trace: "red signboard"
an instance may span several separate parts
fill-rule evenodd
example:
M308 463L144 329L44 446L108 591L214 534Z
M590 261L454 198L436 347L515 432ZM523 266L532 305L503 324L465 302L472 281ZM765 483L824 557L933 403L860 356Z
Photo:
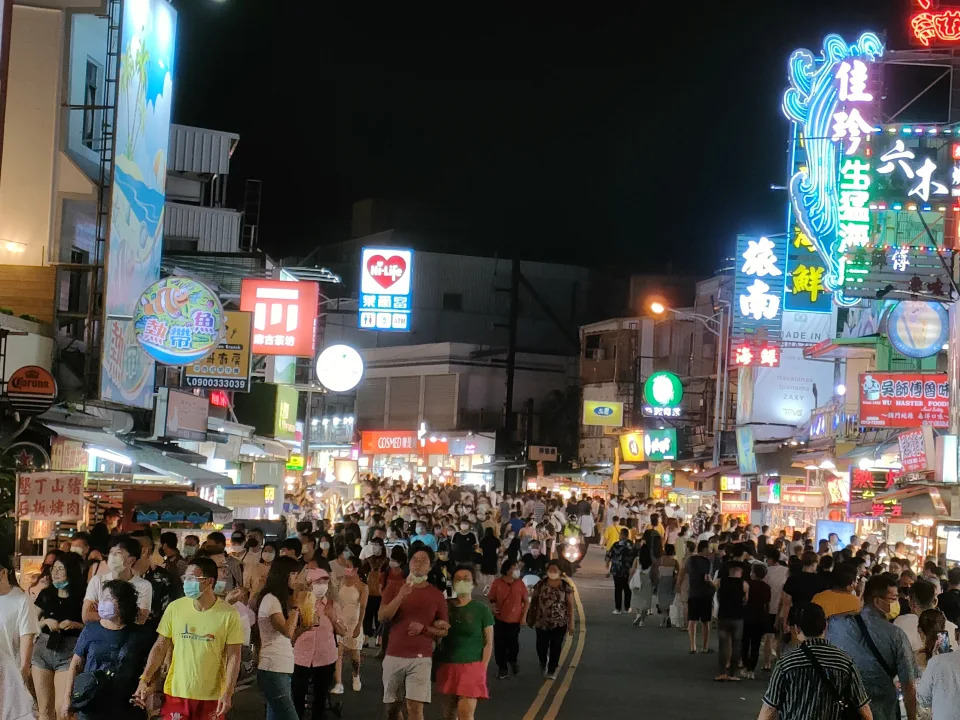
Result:
M743 367L755 366L760 367L779 367L781 350L778 344L767 342L756 343L751 341L736 341L731 349L732 361L735 365Z
M866 470L858 468L852 468L850 472L850 490L849 495L850 507L862 500L870 500L878 495L896 488L896 476L892 470Z
M252 354L314 357L315 351L315 331L319 294L319 284L315 282L295 282L243 278L241 289L240 310L253 313L253 327Z
M361 455L396 454L415 454L419 452L416 433L411 431L361 431Z
M960 42L960 6L941 6L933 0L914 0L908 28L910 42L927 47L948 46L957 46Z
M861 374L859 379L860 425L867 427L911 428L929 425L935 428L947 428L949 424L949 386L947 373L891 372L873 372Z
M898 439L902 468L904 472L922 472L933 469L935 457L934 442L932 428L927 427L906 431L899 434Z

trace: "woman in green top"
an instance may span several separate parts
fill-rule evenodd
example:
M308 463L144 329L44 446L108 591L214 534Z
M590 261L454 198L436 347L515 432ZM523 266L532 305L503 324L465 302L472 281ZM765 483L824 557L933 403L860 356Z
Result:
M438 693L449 696L443 706L443 720L473 720L477 701L488 697L487 682L487 668L492 655L494 617L488 605L471 600L474 587L473 567L461 566L456 569L453 576L453 586L456 598L449 602L449 632L441 641L437 657L438 667L436 680Z

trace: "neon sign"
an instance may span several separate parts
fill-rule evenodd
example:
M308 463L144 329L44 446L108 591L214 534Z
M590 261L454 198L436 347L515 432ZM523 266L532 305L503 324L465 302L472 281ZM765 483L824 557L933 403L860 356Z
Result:
M782 235L774 238L739 235L737 239L737 251L738 261L734 291L736 298L733 310L733 323L732 336L738 338L765 333L769 337L779 338L781 329L782 303L785 281L786 236Z
M960 7L950 7L938 8L935 3L930 0L916 0L915 4L918 10L910 16L909 28L910 40L915 44L919 44L926 47L955 44L960 42Z
M778 367L780 363L780 346L770 343L755 343L748 341L735 343L731 350L733 363L740 367L762 366L769 367Z
M862 247L868 240L871 177L868 142L876 131L874 120L874 93L869 90L872 63L883 55L883 44L875 33L863 33L854 44L847 44L839 35L831 34L824 39L821 52L816 56L806 48L794 51L788 61L789 86L783 95L782 109L786 117L793 122L806 154L806 164L793 172L788 184L792 212L802 233L823 259L826 271L823 277L825 289L833 292L837 305L852 306L858 301L841 296L844 270L843 250L851 246Z

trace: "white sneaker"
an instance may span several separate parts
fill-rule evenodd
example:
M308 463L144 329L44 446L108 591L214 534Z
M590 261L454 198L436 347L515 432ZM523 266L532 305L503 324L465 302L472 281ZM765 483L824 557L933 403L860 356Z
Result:
M344 694L344 685L341 683L336 683L329 693L334 694Z
M627 608L624 612L627 614L631 614L632 612L632 608Z
M613 615L617 615L621 614L621 611L616 609L614 609L612 613Z
M557 671L555 671L547 673L546 678L552 680L556 679L557 675Z
M360 676L354 674L352 682L352 687L355 692L359 692L362 686Z

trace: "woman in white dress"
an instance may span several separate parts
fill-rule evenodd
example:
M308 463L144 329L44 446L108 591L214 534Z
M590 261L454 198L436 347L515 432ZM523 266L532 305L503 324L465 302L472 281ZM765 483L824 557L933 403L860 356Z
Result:
M343 658L348 652L352 660L352 689L358 693L361 689L360 671L361 659L361 652L364 643L363 626L363 619L368 598L368 587L359 577L360 559L351 556L344 570L344 575L335 600L339 624L350 631L350 636L339 637L338 654L335 670L335 684L331 694L341 694L345 691L342 679Z

